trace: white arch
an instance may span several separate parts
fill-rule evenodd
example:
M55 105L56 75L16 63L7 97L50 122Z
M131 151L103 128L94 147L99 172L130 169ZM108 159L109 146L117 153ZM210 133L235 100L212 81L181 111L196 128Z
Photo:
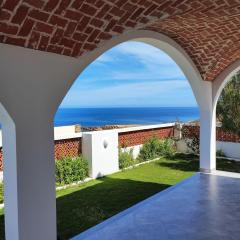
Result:
M93 51L85 53L76 60L77 62L74 74L77 77L90 64L106 51L121 43L133 40L147 43L162 50L170 56L179 66L185 75L189 82L199 107L200 111L200 121L201 125L200 132L200 170L209 172L215 169L215 148L215 113L213 110L212 86L213 86L212 82L203 81L203 80L197 68L192 60L181 46L174 40L163 34L146 30L133 30L111 39L101 44ZM62 97L58 99L58 104L56 104L56 111L62 100L69 90L75 79L71 79L68 83L64 82L66 88L62 87L61 90L65 89L58 95Z
M6 224L7 239L56 239L56 209L53 152L54 148L53 141L53 127L52 123L53 117L63 98L79 74L99 56L111 48L121 43L131 40L141 41L152 45L164 51L172 57L182 70L190 83L199 106L201 114L201 142L201 168L209 170L214 169L213 158L215 149L212 145L214 138L214 126L212 110L212 83L203 81L199 72L191 59L180 45L170 38L160 33L144 30L134 30L115 37L99 45L94 51L88 52L77 59L65 56L4 44L0 44L0 70L1 74L0 89L0 100L13 120L15 125L10 126L12 137L5 142L10 156L4 159L9 162L4 166L8 173L7 178L8 183L6 210L5 215L7 219L17 221ZM16 214L11 214L10 207ZM14 151L10 154L14 146ZM31 228L28 227L31 222ZM14 161L13 165L9 164Z
M110 49L121 43L129 41L140 41L151 45L157 48L162 50L166 53L176 62L183 72L188 80L192 89L197 102L199 107L206 108L206 98L208 98L209 92L206 92L206 87L208 88L211 84L211 82L207 82L203 80L198 70L195 65L191 59L182 47L172 39L167 36L163 34L147 30L133 30L111 39L101 44L94 50L86 53L79 57L78 62L78 66L75 70L75 75L78 76L83 71L93 62L101 55ZM66 86L65 92L62 92L62 97L58 104L59 106L64 96L65 96L75 80L76 79L71 79Z
M217 103L223 89L226 85L237 72L240 71L240 59L236 61L223 70L214 81L213 84L212 94L213 96L213 105L214 109L216 109Z
M0 122L2 126L2 143L4 151L4 191L5 213L8 212L5 215L6 239L14 237L16 239L16 232L10 235L11 229L10 229L13 225L16 230L18 227L18 220L17 222L18 215L18 211L17 206L15 203L18 197L16 192L11 190L16 186L17 181L16 166L17 162L15 161L16 157L16 135L15 126L14 122L3 105L0 102ZM12 218L9 216L16 216L16 218Z

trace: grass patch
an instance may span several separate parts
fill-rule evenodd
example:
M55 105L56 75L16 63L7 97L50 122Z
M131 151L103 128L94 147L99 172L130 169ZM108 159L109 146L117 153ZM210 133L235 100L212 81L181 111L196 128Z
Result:
M194 174L199 168L198 157L192 155L176 154L174 159L170 160L165 158L130 169L95 180L87 182L79 186L73 187L63 190L57 191L57 217L58 233L62 239L68 239L93 226L146 198L173 185ZM222 170L240 172L240 163L226 160L217 160L217 169ZM3 217L3 210L0 210L0 239L4 240Z
M97 224L121 211L154 194L169 187L186 178L194 174L194 171L185 171L173 169L167 166L163 166L162 163L170 164L171 160L161 159L161 160L147 164L99 179L88 182L78 187L71 188L57 192L57 202L58 230L59 234L63 239L67 239Z

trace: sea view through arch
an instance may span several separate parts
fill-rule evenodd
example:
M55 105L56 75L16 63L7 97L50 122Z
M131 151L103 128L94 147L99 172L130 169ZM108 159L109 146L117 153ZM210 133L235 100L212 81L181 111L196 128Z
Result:
M174 122L178 120L182 122L186 122L200 119L199 118L199 111L197 107L128 107L130 108L122 107L116 108L60 108L55 115L54 126L61 126L79 124L83 126L93 126L116 125L143 125L165 123Z

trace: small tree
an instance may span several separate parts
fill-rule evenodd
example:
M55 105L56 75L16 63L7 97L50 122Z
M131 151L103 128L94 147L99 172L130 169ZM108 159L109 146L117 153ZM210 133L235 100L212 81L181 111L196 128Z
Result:
M217 106L217 119L222 123L222 127L225 131L232 132L232 133L240 135L240 72L238 72L224 88L222 91L221 95L219 98Z

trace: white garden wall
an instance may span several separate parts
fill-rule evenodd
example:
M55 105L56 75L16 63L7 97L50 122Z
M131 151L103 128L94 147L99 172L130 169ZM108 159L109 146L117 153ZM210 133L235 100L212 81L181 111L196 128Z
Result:
M140 150L142 146L142 144L140 145L138 145L130 147L125 148L126 151L130 152L132 149L133 153L132 151L134 159L136 159L138 156L140 152Z
M222 150L227 157L232 158L233 158L240 161L240 143L228 142L217 141L217 145L216 146L217 150Z
M216 144L216 149L218 150L222 150L226 156L226 157L235 159L240 161L240 143L230 142L221 141L217 141ZM184 140L181 140L177 142L177 151L179 152L188 153L192 153L192 151L193 150L189 149Z
M118 133L113 130L106 130L104 131L99 131L89 132L83 133L82 140L82 153L84 157L88 160L89 164L89 170L90 177L95 178L99 177L119 171L118 150Z

